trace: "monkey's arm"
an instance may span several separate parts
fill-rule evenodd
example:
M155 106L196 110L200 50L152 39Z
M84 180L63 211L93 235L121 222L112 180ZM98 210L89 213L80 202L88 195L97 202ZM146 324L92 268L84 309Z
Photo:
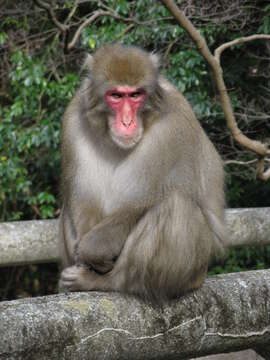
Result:
M130 155L116 170L112 180L112 187L113 191L105 206L105 212L109 214L117 212L122 213L126 211L132 212L143 211L148 209L159 203L167 192L175 189L174 185L178 185L169 180L170 174L177 163L182 161L183 153L182 148L187 146L183 137L179 130L179 123L178 118L169 115L153 125L142 141ZM184 153L192 153L188 146Z
M124 163L119 166L112 180L112 187L113 191L105 205L105 211L107 217L97 225L82 238L78 244L76 251L76 262L89 265L95 269L103 273L110 271L114 265L114 261L119 255L131 230L142 215L162 200L164 196L164 191L170 191L168 186L164 186L168 174L173 167L179 156L177 147L177 126L173 118L169 128L166 121L158 127L153 129L155 133L146 138ZM168 142L168 136L172 141Z
M76 247L75 252L75 262L78 264L86 264L95 270L101 273L107 273L113 268L115 260L117 259L131 230L135 224L138 217L138 213L130 214L126 213L122 215L118 213L107 217L86 234L83 237Z

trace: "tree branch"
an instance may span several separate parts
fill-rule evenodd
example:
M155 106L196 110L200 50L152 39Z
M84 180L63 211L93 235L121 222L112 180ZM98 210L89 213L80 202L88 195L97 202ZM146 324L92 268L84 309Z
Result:
M224 164L228 165L231 164L240 165L249 166L251 164L257 163L258 161L258 159L252 159L254 160L246 161L230 160L226 160L225 159Z
M256 174L257 178L258 178L264 181L268 180L270 177L270 168L265 171L264 172L265 162L265 158L261 158L258 162Z
M60 23L57 19L54 11L52 7L52 6L45 2L41 0L34 0L34 1L38 7L42 8L42 9L46 10L49 15L49 16L53 22L60 31L64 33L68 30L69 27L67 25Z
M76 0L71 11L70 12L64 22L66 24L71 20L75 13L78 7L79 0Z
M98 17L106 15L111 15L111 13L100 10L95 12L81 24L75 33L72 39L67 46L68 50L70 50L74 47L76 42L77 42L80 35L84 28L96 20Z
M260 39L270 40L270 35L260 34L253 34L255 35L250 35L252 36L238 38L232 41L225 43L218 47L215 51L215 58L219 61L220 61L220 57L223 51L235 45Z
M232 45L261 38L266 39L270 39L270 35L261 35L257 34L250 37L237 39L231 42L224 44L217 49L214 56L210 51L205 40L200 33L186 17L182 11L178 7L173 0L161 0L166 7L174 17L178 23L190 36L200 52L210 66L214 74L219 92L221 105L223 110L228 127L234 139L242 146L257 154L261 158L258 163L257 176L261 179L266 180L270 178L270 170L265 172L263 164L264 157L270 154L270 152L266 144L259 141L253 140L244 135L238 126L234 115L230 99L224 82L222 69L220 65L220 55L224 50Z

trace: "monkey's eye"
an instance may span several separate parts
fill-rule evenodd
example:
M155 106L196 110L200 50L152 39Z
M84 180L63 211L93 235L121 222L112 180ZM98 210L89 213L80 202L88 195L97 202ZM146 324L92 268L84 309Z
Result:
M115 99L119 99L123 97L124 96L120 93L114 92L110 94L111 97Z
M137 98L141 96L142 94L142 92L138 91L131 93L130 96L132 98Z

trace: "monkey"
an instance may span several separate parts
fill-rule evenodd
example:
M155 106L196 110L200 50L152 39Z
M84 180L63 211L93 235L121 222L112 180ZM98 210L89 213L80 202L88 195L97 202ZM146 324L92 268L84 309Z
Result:
M108 44L100 48L92 55L88 55L83 67L85 73L80 86L68 107L63 118L62 141L62 183L63 203L60 216L59 227L60 250L63 268L59 282L60 289L66 291L116 291L156 300L173 298L200 287L206 277L209 260L223 249L226 237L224 214L225 203L224 194L224 178L222 161L211 141L207 137L184 96L161 74L159 56L136 47L117 44Z

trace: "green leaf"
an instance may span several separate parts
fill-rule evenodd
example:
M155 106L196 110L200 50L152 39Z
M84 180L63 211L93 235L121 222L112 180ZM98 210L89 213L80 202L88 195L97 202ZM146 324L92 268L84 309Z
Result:
M96 45L96 42L93 38L89 37L88 42L89 46L91 49L95 49Z
M6 42L8 37L6 33L4 32L0 32L0 45L4 45Z

